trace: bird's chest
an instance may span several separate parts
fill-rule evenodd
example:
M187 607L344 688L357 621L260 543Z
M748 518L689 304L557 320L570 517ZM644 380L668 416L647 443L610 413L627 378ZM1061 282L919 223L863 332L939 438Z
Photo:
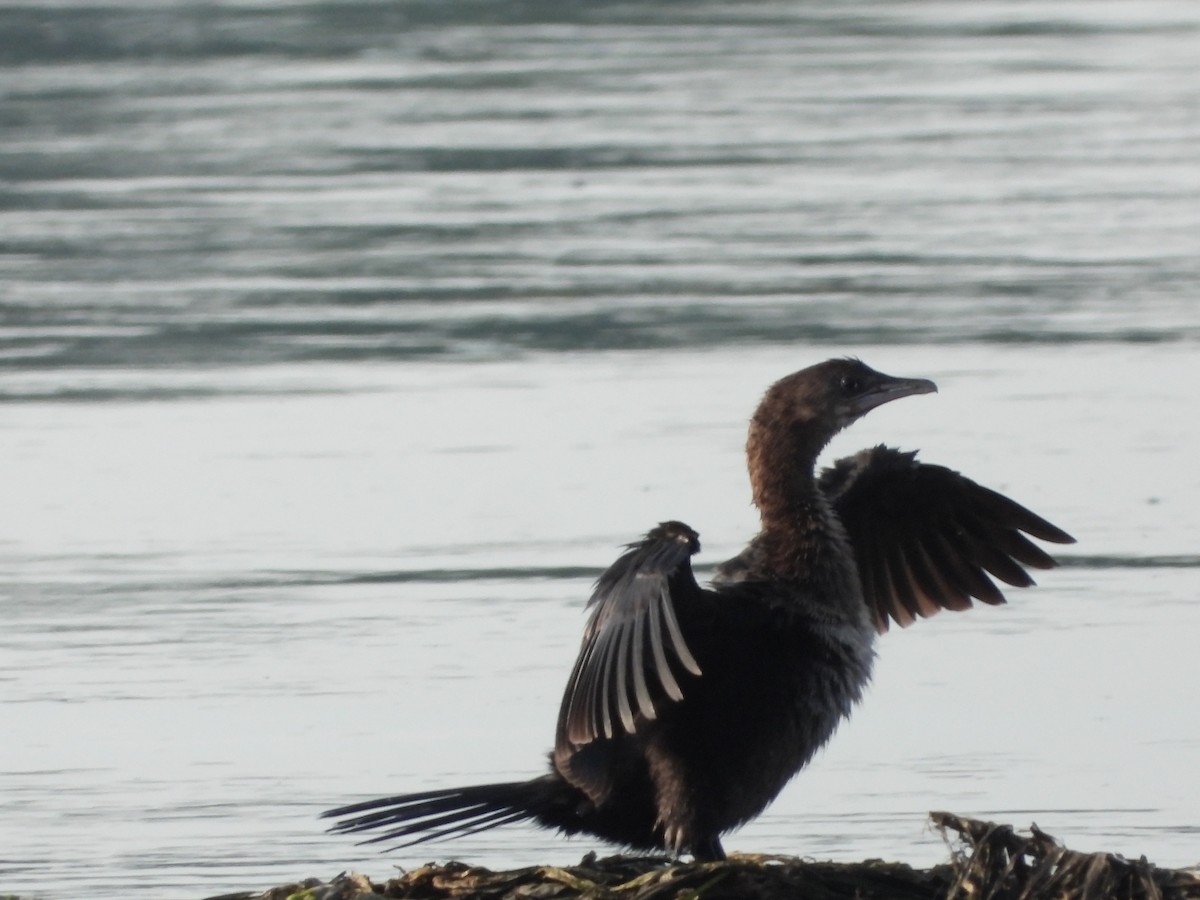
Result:
M859 700L870 677L874 656L875 632L864 624L820 624L804 623L795 627L790 648L779 655L777 688L769 689L774 696L777 713L774 727L779 739L763 741L778 758L772 768L779 768L785 781L825 743Z
M721 711L688 734L689 739L708 746L708 752L699 755L706 765L715 760L715 769L700 780L722 794L729 824L744 821L758 814L829 738L860 697L871 673L874 631L854 625L816 625L782 616L772 629L763 630L756 641L741 645L745 652L735 652L724 672L714 670L707 688L715 692L701 706L708 711Z

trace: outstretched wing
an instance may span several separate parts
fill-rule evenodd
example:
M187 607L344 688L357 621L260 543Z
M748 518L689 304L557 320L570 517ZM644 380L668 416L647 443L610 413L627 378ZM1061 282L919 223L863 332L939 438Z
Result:
M677 612L704 594L691 571L690 557L699 550L698 534L680 522L664 522L630 547L599 579L588 605L593 609L585 630L580 654L568 682L559 717L556 746L559 752L584 745L602 736L608 738L620 733L635 733L639 718L654 720L665 703L683 698L680 678L685 671L697 676L702 672L683 636Z
M854 551L866 598L880 632L888 630L889 618L903 626L944 609L960 610L971 607L973 597L989 604L1003 604L1005 599L989 575L1010 586L1025 587L1034 584L1025 567L1048 569L1058 563L1024 535L1055 543L1074 543L1073 537L1012 500L945 467L918 463L915 455L880 445L843 459L821 473L820 486L845 527Z

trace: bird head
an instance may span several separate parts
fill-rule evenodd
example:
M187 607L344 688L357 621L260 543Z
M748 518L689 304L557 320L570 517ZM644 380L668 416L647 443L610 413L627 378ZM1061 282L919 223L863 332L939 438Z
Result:
M874 370L858 359L831 359L809 367L782 378L768 389L754 417L755 425L805 436L803 443L817 450L838 432L880 405L902 397L938 391L936 385L927 379L893 377Z

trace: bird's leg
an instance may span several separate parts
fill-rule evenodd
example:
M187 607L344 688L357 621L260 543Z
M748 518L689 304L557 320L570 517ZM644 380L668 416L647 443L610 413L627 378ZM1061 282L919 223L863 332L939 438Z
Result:
M722 861L726 859L726 855L719 838L714 834L694 842L691 848L694 859L698 862Z

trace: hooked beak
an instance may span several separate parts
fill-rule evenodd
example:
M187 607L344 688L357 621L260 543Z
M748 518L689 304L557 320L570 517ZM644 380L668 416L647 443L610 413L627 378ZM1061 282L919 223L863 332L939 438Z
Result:
M898 378L882 375L878 383L857 398L854 405L856 414L861 416L873 409L890 401L917 394L936 393L938 389L935 383L928 379L912 378Z

